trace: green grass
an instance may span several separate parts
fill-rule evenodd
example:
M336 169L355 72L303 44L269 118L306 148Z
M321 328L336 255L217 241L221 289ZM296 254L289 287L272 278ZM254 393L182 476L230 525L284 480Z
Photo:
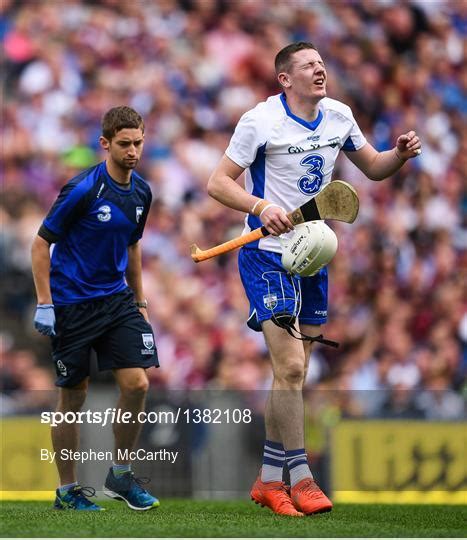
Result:
M0 502L0 533L2 537L215 537L464 537L466 532L467 515L465 507L433 505L355 505L337 504L332 513L302 518L291 518L276 516L266 509L262 509L247 501L219 501L163 500L160 508L146 512L133 512L122 503L115 501L105 501L106 512L94 512L53 511L49 502Z

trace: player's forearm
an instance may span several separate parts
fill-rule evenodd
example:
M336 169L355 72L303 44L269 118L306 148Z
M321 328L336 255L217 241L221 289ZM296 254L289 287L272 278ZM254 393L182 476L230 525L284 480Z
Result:
M126 278L128 286L133 290L136 302L143 302L145 299L143 288L142 273L142 255L140 243L138 242L135 244L128 247L128 264L126 272Z
M369 179L377 181L382 180L391 176L395 173L405 164L406 160L401 158L396 148L390 150L377 153L373 162L366 173Z
M52 298L50 286L50 246L48 242L39 236L36 236L33 242L31 252L33 277L35 286L38 304L52 304Z
M248 193L233 179L230 176L213 174L209 180L207 190L209 195L221 203L233 209L248 213L259 199L259 198Z

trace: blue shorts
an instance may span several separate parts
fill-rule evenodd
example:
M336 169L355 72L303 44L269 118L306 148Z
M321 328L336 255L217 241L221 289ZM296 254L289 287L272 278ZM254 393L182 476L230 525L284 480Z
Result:
M252 248L242 248L239 253L238 264L241 279L250 304L248 326L254 330L261 331L261 322L267 320L280 313L285 313L296 316L301 324L321 325L327 321L327 307L328 275L326 266L313 277L301 277L288 274L281 264L281 254Z

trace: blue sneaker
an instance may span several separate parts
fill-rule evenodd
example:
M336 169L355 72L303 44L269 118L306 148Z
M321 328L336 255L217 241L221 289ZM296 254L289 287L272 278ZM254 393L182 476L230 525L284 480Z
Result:
M53 508L57 510L68 510L91 511L104 511L105 509L89 500L87 497L95 496L96 490L90 487L82 487L78 485L68 490L64 495L60 495L59 489L56 490L56 499Z
M106 479L104 487L104 494L112 498L125 501L130 509L142 511L160 506L159 500L141 487L141 484L149 482L149 479L145 479L135 478L132 471L127 472L117 477L114 474L111 467Z

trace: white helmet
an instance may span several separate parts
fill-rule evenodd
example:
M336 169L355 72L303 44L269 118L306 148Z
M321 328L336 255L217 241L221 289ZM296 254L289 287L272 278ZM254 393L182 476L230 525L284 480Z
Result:
M289 239L285 238L280 239L282 246L282 264L285 269L290 272L302 276L313 276L322 268L330 262L336 253L338 245L338 241L334 231L322 221L312 221L300 224L295 227L293 235Z

